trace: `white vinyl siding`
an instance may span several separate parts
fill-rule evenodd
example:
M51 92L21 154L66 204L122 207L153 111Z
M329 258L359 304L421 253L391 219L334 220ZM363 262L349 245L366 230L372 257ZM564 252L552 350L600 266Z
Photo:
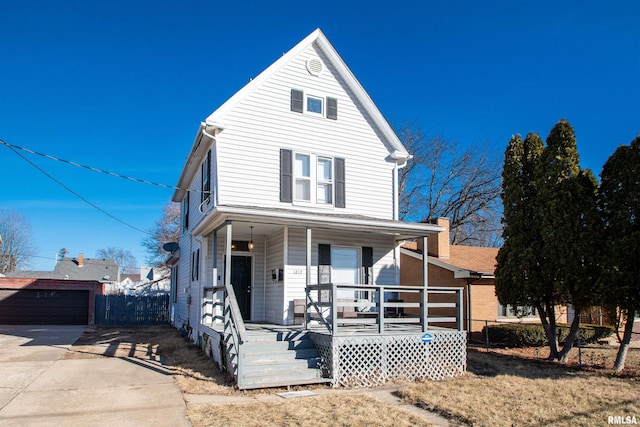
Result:
M373 247L373 257L374 263L371 273L372 284L385 285L391 285L396 284L395 277L396 268L393 255L395 242L392 236L378 235L367 233L359 233L355 232L347 233L324 230L312 230L312 242L311 247L312 251L311 284L318 284L318 244L328 244L334 247L356 248L360 253L360 248L365 246ZM289 323L293 323L293 314L290 310L294 299L301 299L306 298L305 290L306 284L306 230L302 228L294 228L290 227L288 243L288 262L285 273L285 293L284 297L286 318ZM362 282L362 272L360 272L358 281Z
M266 308L264 313L265 321L279 324L282 323L283 315L284 287L284 281L273 280L270 271L284 269L284 231L280 230L266 238L266 244L268 249L266 257L266 266L265 291L264 299Z
M300 210L300 206L286 205L280 202L280 148L288 148L297 153L344 158L346 166L346 207L340 214L357 214L386 219L393 219L393 196L392 179L393 163L387 159L391 148L384 145L379 138L379 130L371 127L372 121L362 116L363 109L355 103L351 93L346 91L344 82L336 78L335 72L320 52L310 47L257 88L220 119L225 125L225 129L216 136L218 187L218 200L219 204L261 206ZM313 94L318 93L338 99L340 106L340 120L330 120L310 114L301 114L290 111L290 99L292 86ZM320 77L310 76L305 67L305 60L316 55L324 62L325 70ZM311 203L303 208L310 211L326 212L326 207Z

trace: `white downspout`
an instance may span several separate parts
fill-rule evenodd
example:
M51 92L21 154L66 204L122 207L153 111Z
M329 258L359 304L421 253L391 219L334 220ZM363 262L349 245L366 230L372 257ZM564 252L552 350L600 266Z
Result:
M395 162L393 172L393 219L397 221L399 218L399 180L398 178L399 170L407 166L408 160L413 157L410 155L401 153L395 150L390 156ZM394 251L395 283L400 286L400 245L396 240Z

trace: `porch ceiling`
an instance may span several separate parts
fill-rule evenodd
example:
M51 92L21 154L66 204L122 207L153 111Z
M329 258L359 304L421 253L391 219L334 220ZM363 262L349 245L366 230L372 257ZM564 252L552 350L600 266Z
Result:
M254 226L254 234L267 234L271 231L284 226L301 227L309 227L315 229L327 229L345 231L354 231L395 236L396 240L403 240L426 236L444 231L444 228L431 224L387 220L357 215L341 215L337 214L308 212L286 209L263 208L247 206L227 206L215 207L192 231L192 235L206 235L226 222L231 221L238 223L242 227L240 231L248 232L250 226Z

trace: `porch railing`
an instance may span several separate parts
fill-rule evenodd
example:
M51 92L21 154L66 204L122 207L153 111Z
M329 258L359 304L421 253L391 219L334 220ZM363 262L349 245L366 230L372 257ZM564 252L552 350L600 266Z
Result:
M339 334L340 330L346 328L377 326L377 333L382 334L393 325L412 325L425 333L430 326L447 327L441 325L452 325L459 330L463 330L462 307L462 288L428 287L426 294L423 287L411 286L357 285L325 284L323 285L309 285L306 289L306 303L305 326L309 330L311 322L316 321L332 335Z
M224 312L224 337L227 357L226 364L228 371L232 373L238 382L241 377L242 364L240 362L240 352L241 344L247 340L247 332L244 323L237 301L234 290L232 285L225 285Z

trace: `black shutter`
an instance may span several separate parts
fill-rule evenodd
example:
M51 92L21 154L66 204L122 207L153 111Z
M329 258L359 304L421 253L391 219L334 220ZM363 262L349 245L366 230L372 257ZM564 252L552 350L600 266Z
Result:
M292 151L287 149L280 149L280 202L292 202Z
M291 89L291 111L302 113L303 111L303 91L297 90L295 89Z
M337 120L337 116L338 112L337 107L337 99L335 98L327 97L327 118L330 119Z
M371 269L373 266L373 247L362 247L362 265L364 273L364 284L371 284L370 275Z
M335 158L335 207L340 208L346 208L345 191L345 159L341 158Z
M318 244L318 284L327 284L331 283L331 246L327 244Z

